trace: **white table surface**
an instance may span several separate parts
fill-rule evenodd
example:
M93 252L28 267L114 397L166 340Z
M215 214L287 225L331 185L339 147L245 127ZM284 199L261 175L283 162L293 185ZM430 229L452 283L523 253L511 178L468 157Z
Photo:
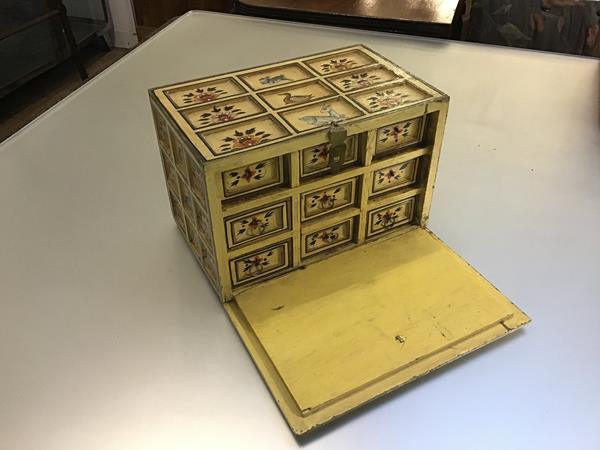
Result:
M600 154L598 61L578 57L195 12L183 17L0 146L0 450L294 449L495 449L600 449ZM358 43L366 44L451 95L451 106L429 226L534 319L524 330L368 406L302 440L294 439L242 344L176 228L170 214L147 97L150 87L290 58Z

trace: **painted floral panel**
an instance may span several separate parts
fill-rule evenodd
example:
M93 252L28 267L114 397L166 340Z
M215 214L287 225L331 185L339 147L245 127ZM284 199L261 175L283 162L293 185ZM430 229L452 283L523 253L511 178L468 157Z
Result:
M188 229L188 235L190 242L191 246L195 256L202 259L202 241L197 231L193 226Z
M333 84L343 92L350 92L368 88L374 86L400 78L393 72L379 65L378 67L366 68L362 70L350 72L327 78L327 80Z
M195 201L196 226L198 232L201 236L206 242L211 242L211 237L210 237L212 233L210 225L210 220L207 212L201 207L197 201Z
M330 155L329 151L331 146L328 142L317 146L304 149L300 152L301 162L301 176L313 175L319 173L325 172L329 170L329 161ZM346 142L346 151L344 159L344 164L349 164L356 161L358 158L357 140L353 137L349 137Z
M186 176L186 161L185 163L186 153L185 148L179 139L172 130L170 133L170 140L172 144L172 151L174 162L180 174L185 177Z
M309 66L321 75L326 75L354 69L374 63L375 61L365 53L357 49L345 52L343 52L313 59L306 62Z
M304 236L304 256L310 256L328 248L334 247L350 241L352 239L353 219L350 219L332 226Z
M337 98L330 101L319 103L279 113L296 131L300 132L323 127L327 127L335 123L339 123L363 115L361 112L346 100L341 98Z
M275 87L297 81L299 81L313 77L306 69L299 64L294 63L263 70L254 71L239 76L252 90L260 90Z
M225 197L229 197L277 185L283 183L283 170L281 158L278 157L250 164L222 172L222 177Z
M171 89L165 92L166 95L177 108L207 103L244 93L245 91L234 79L230 78L217 80L190 85L184 87Z
M375 235L403 225L409 222L412 220L414 208L414 198L410 198L410 199L370 211L368 214L368 227L367 238Z
M288 228L287 206L287 202L283 202L253 212L234 219L230 219L226 220L228 245L231 247L242 244L261 239L274 233Z
M168 126L166 120L156 111L152 110L159 147L171 158L171 150L169 142L169 131Z
M189 180L191 189L195 196L206 209L207 197L206 188L204 179L204 175L201 166L193 160L188 155L187 163Z
M264 250L247 255L236 259L230 262L233 284L237 285L260 278L289 266L288 249L288 243L286 242Z
M179 179L179 190L181 199L181 203L185 214L189 217L193 217L194 214L193 211L192 197L191 192L181 179Z
M174 191L178 191L177 182L177 174L175 169L171 163L167 158L163 156L163 163L166 182L169 189Z
M333 90L320 81L312 81L310 82L268 91L258 94L269 106L276 110L295 106L325 98L337 95Z
M352 95L353 99L360 104L363 108L369 112L375 112L393 110L412 104L427 98L429 95L419 89L410 82L406 81L402 83L371 90Z
M178 225L183 226L184 221L183 214L183 210L181 206L180 202L177 196L173 191L169 191L169 198L171 206L172 211L174 218Z
M254 100L249 96L229 100L179 111L193 129L201 129L212 126L223 124L246 117L253 116L264 112L264 109Z
M387 191L393 189L410 185L416 181L417 167L418 160L416 159L415 159L387 167L373 172L372 193L375 194Z
M319 216L354 204L355 190L355 179L351 179L334 185L305 193L301 194L302 210L302 219L304 220Z
M285 128L276 122L274 118L269 116L254 119L204 132L199 133L215 155L237 152L247 150L285 136L290 134Z
M422 125L423 121L423 117L420 117L392 124L381 128L377 130L375 156L389 150L400 149L421 141L423 129Z

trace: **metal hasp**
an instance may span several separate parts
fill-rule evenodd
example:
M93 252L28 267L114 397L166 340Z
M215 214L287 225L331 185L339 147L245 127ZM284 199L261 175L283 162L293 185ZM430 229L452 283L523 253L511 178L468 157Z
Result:
M334 123L330 126L329 133L330 146L329 155L329 166L331 169L331 173L337 173L343 165L346 149L347 130Z

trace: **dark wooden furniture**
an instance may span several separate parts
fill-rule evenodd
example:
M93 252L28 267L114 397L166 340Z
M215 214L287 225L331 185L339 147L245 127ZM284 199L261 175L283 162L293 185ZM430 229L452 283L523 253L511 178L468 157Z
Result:
M105 2L101 1L105 20L97 20L68 16L66 8L62 0L5 0L0 6L0 64L3 68L0 72L0 98L19 86L63 61L70 60L75 64L83 81L89 76L79 56L80 48L105 33L110 25L110 18Z
M181 15L190 10L204 10L220 12L231 12L233 8L233 0L133 0L134 9L135 9L137 25L141 27L156 28L161 26L175 17Z
M461 19L464 9L464 0L413 0L401 1L379 0L306 0L302 1L286 0L236 0L236 12L248 15L349 27L436 37L459 38Z

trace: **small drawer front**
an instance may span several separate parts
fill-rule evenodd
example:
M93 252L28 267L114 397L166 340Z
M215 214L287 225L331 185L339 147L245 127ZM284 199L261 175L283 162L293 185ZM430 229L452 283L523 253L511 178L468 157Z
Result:
M230 261L230 267L233 286L236 286L270 275L286 268L290 266L289 245L288 241L260 250Z
M373 178L371 191L371 195L382 193L397 188L408 186L416 182L418 159L414 159L402 163L383 168L373 172Z
M330 171L329 164L330 152L331 144L325 143L317 146L304 149L300 152L301 161L300 165L301 169L301 177L304 177ZM350 137L346 142L346 153L344 157L343 165L351 164L357 161L358 157L358 140L354 137Z
M243 245L266 237L275 233L289 228L288 215L288 202L284 201L279 203L232 218L225 219L228 246L231 248L239 245Z
M181 198L181 201L184 212L187 217L191 218L194 216L194 212L193 208L191 191L187 187L181 179L179 179L179 190Z
M232 197L261 190L270 187L283 183L283 161L281 157L277 157L222 172L222 176L224 192L225 197Z
M326 214L353 205L354 203L356 187L356 179L350 179L331 185L327 187L301 194L301 199L302 211L301 209L302 220L306 220Z
M378 129L377 131L375 157L388 152L401 149L417 143L422 140L423 128L423 117L419 117L412 119L392 124Z
M403 225L411 221L413 219L415 199L410 197L409 199L369 211L368 214L368 222L367 237L371 237Z
M308 257L318 253L321 251L341 245L352 240L354 219L352 218L315 232L307 234L303 234L302 257Z

